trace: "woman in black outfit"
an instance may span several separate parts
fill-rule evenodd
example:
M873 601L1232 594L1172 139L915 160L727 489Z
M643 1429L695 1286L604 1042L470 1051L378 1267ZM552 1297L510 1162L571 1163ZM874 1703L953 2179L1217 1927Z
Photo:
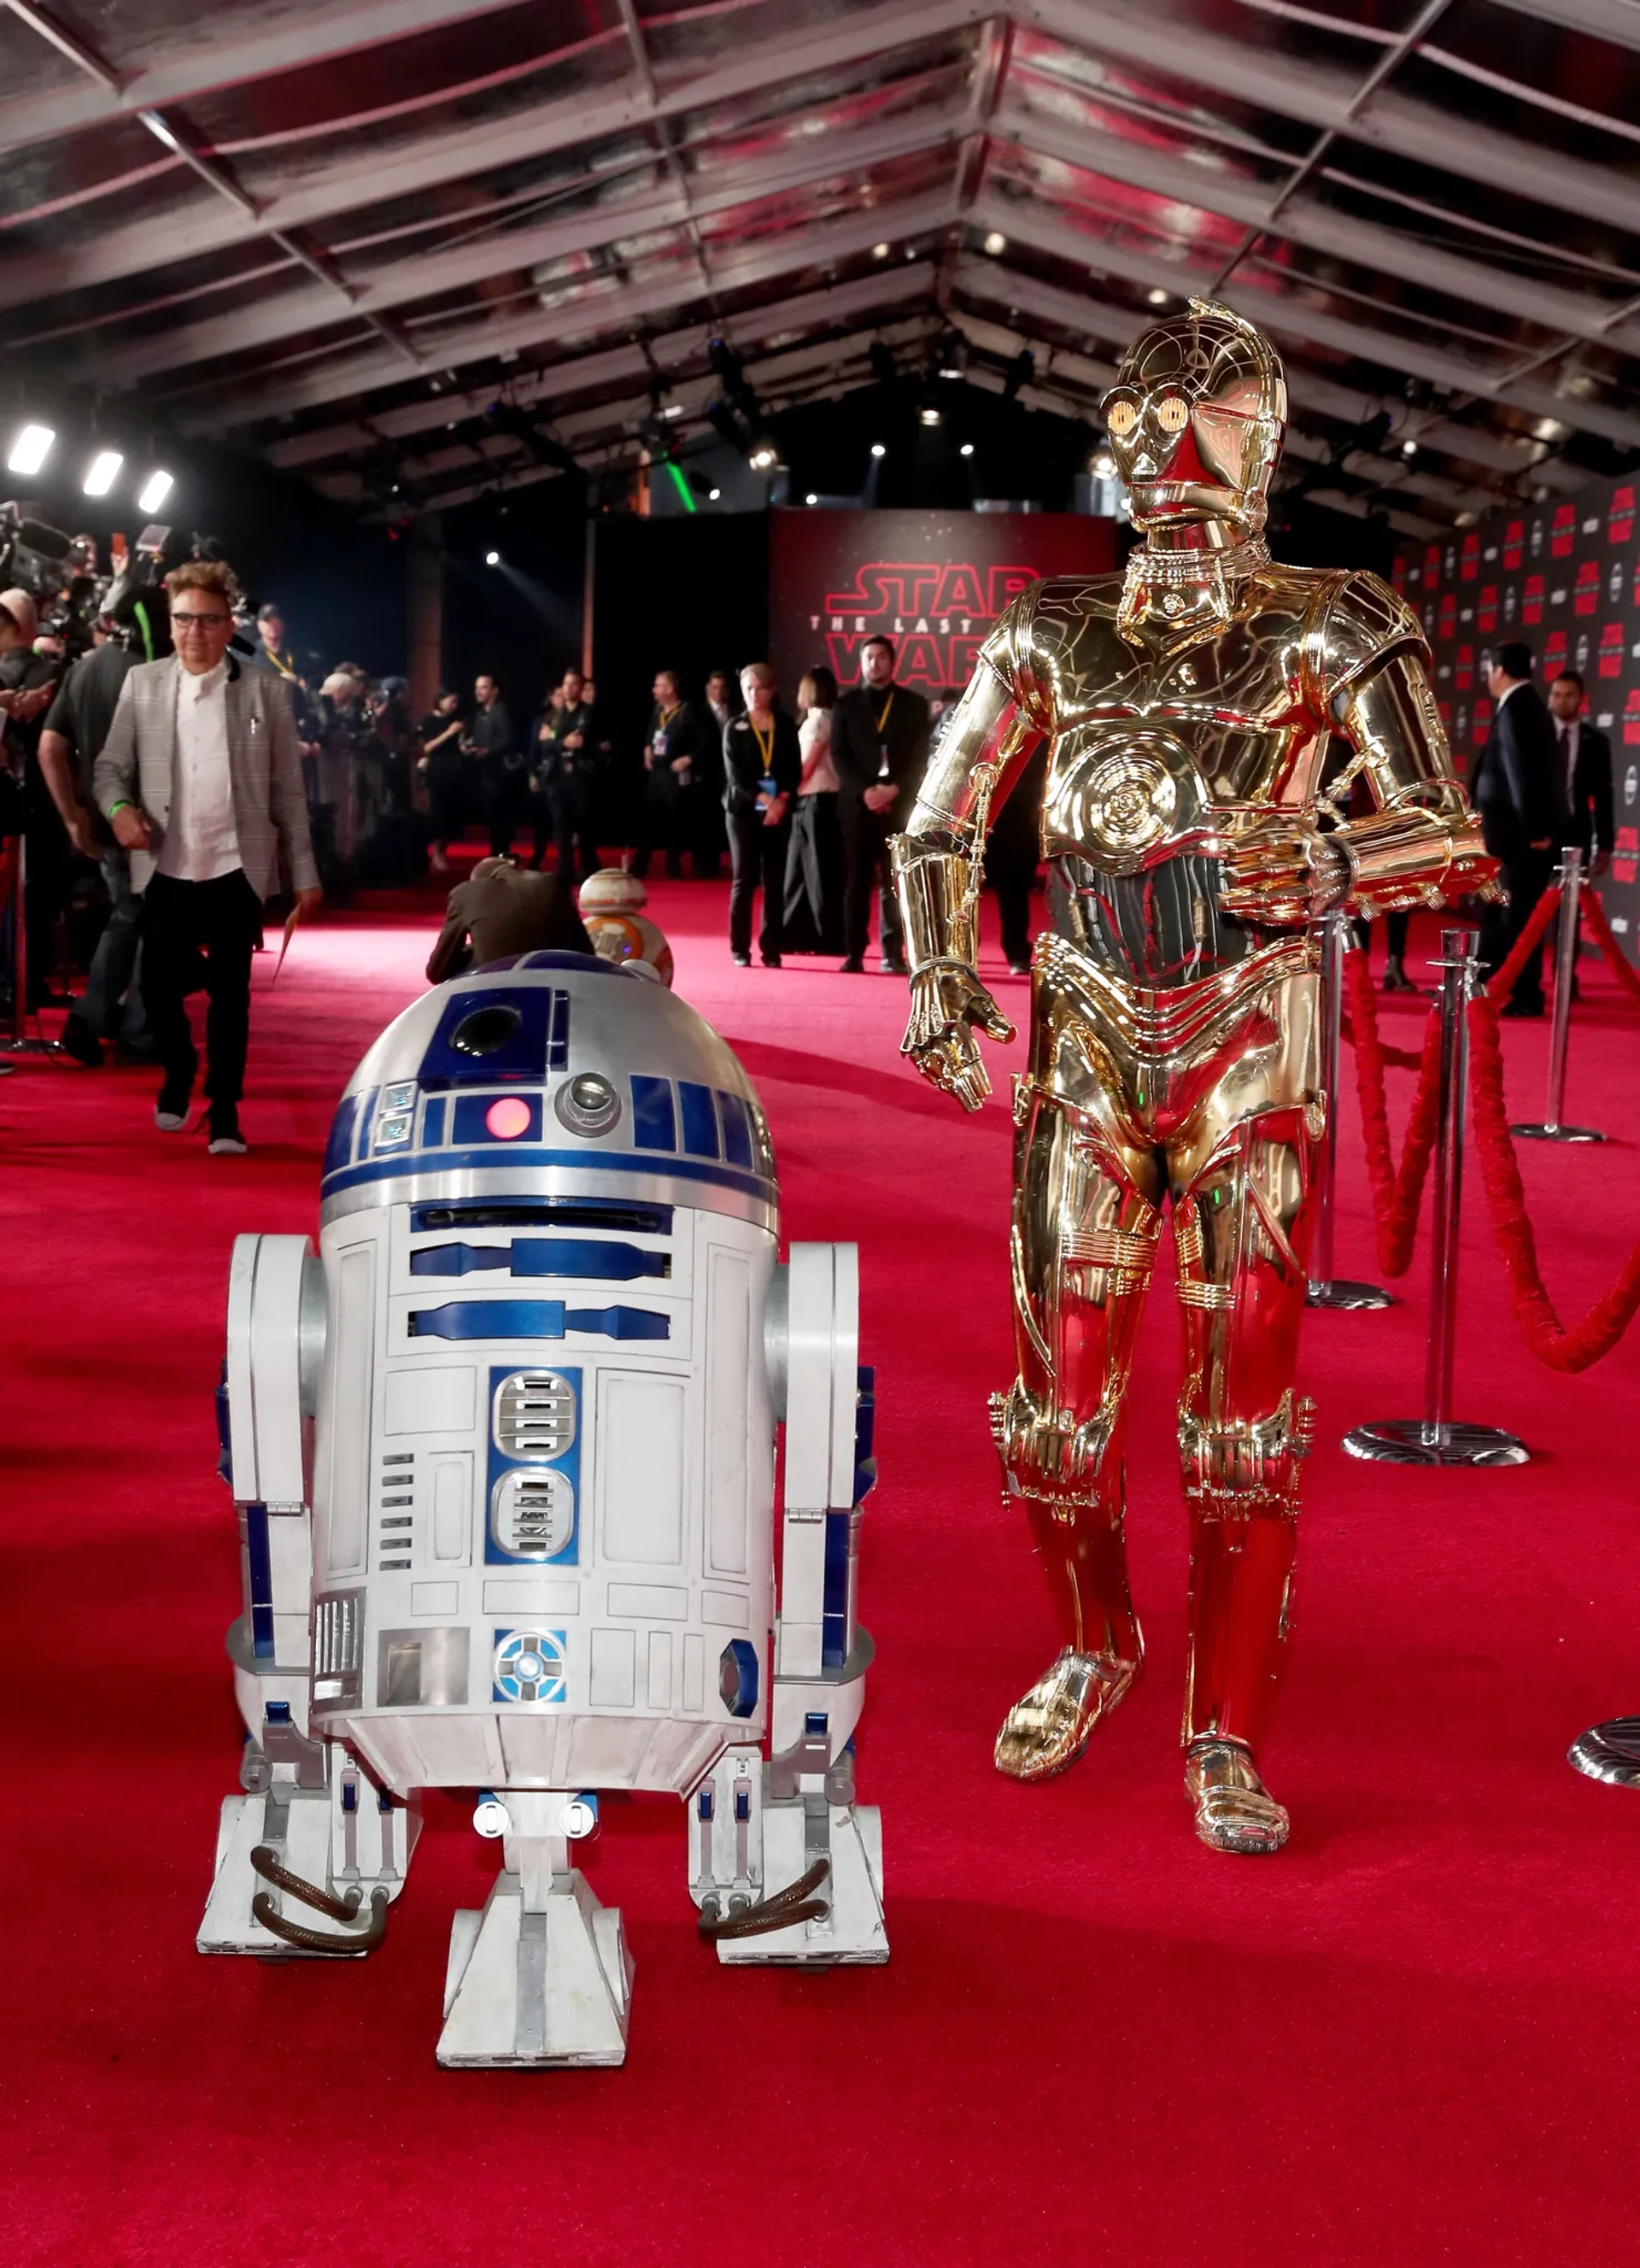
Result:
M736 964L750 965L753 897L760 884L764 893L759 947L764 966L778 967L782 959L784 880L791 831L791 806L802 774L797 727L790 717L775 707L776 678L768 663L748 665L739 674L745 709L724 728L724 803L732 865L729 939Z

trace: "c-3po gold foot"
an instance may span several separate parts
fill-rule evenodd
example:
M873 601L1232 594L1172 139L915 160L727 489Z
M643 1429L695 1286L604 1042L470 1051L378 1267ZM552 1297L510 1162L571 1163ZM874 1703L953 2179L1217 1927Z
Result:
M1270 1855L1283 1849L1290 1831L1289 1814L1266 1792L1249 1749L1240 1742L1206 1734L1189 1742L1186 1756L1185 1789L1194 1805L1197 1837L1210 1848L1243 1855Z
M1067 1649L1007 1714L997 1737L994 1758L999 1772L1022 1781L1041 1781L1062 1773L1080 1757L1096 1725L1117 1705L1137 1676L1139 1665Z

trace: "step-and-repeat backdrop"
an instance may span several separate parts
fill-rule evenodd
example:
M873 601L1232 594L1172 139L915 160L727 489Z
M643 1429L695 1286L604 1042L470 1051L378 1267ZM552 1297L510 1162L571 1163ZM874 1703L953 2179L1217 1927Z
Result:
M833 511L792 507L774 512L770 565L770 657L788 700L805 669L827 662L844 688L859 681L861 648L871 635L885 633L895 641L898 680L932 697L960 693L972 674L975 656L997 619L1030 581L1050 574L1101 574L1115 565L1114 522L1083 515L923 511Z
M1394 579L1420 615L1435 656L1437 697L1460 770L1467 770L1486 740L1492 716L1485 674L1486 659L1504 640L1519 639L1533 651L1541 690L1564 667L1577 669L1586 683L1588 716L1612 742L1616 834L1611 868L1600 887L1608 918L1631 959L1640 961L1640 553L1636 541L1636 482L1593 484L1572 500L1498 512L1471 529L1396 558Z

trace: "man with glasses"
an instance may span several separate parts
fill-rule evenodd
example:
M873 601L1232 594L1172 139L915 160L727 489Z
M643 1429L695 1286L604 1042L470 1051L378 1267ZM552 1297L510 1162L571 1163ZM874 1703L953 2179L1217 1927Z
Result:
M166 578L175 657L135 667L129 674L94 772L95 798L119 841L131 854L133 887L143 895L143 986L151 1030L164 1072L155 1123L165 1132L185 1127L197 1060L189 1031L185 997L204 954L210 1153L243 1154L246 1147L238 1120L247 1044L251 957L261 932L262 902L278 888L282 858L304 917L321 902L304 794L297 732L287 686L269 670L243 669L228 652L238 590L225 562L188 561Z

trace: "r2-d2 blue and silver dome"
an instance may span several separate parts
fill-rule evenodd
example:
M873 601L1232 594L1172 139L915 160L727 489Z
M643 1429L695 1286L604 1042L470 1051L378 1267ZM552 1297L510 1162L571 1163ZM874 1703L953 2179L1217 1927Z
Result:
M646 975L577 955L541 953L489 966L432 991L394 1020L359 1064L336 1113L324 1161L320 1254L301 1236L240 1236L232 1260L222 1430L243 1543L245 1607L228 1639L247 1737L240 1794L224 1802L202 1951L356 1956L379 1941L416 1845L423 1788L474 1790L477 1830L504 1841L504 1866L484 1910L455 1916L438 2057L449 2066L606 2065L623 2060L632 1971L617 1912L600 1907L570 1852L596 1825L599 1792L669 1791L686 1800L689 1889L720 1959L806 1964L886 1960L879 1813L854 1802L854 1739L872 1645L855 1616L860 1503L872 1480L871 1373L858 1367L856 1248L799 1245L778 1265L776 1163L762 1109L734 1055L691 1008ZM774 1583L775 1432L783 1421L782 1592Z

